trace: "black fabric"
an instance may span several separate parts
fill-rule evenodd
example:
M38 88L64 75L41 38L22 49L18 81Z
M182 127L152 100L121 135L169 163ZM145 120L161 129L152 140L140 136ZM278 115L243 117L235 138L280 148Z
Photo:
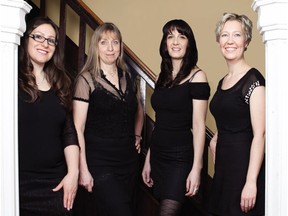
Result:
M131 215L132 198L131 195L135 185L135 181L130 181L127 185L127 179L132 179L138 171L139 156L135 147L135 138L134 133L135 116L137 109L137 100L134 85L129 74L118 69L119 83L119 90L108 81L103 74L99 77L93 78L89 72L79 75L76 81L74 100L85 102L89 104L84 134L85 138L86 158L89 171L93 177L94 183L93 194L97 197L95 199L99 215L115 215L119 211L118 215Z
M95 206L97 206L97 215L106 216L117 216L121 215L130 216L135 216L136 211L133 203L132 205L134 196L136 175L127 176L123 177L112 174L107 173L107 174L97 178L98 179L94 179L94 183L93 192L95 196Z
M63 178L66 174L66 163L64 155L64 148L70 145L78 145L78 141L76 132L71 113L67 114L63 106L60 105L60 101L56 96L52 90L45 92L41 92L41 97L36 102L32 103L25 102L30 98L26 93L19 89L18 110L19 140L19 164L20 178Z
M154 92L151 98L151 102L156 114L155 128L154 128L151 139L151 173L154 184L153 188L156 196L162 200L165 199L175 200L181 203L184 201L186 189L186 179L192 167L193 159L193 135L191 131L192 125L192 114L193 110L192 101L194 99L208 100L210 93L210 88L208 83L204 83L184 82L186 83L169 88L157 88Z
M21 180L19 185L20 187L20 216L72 216L72 210L70 211L64 208L63 201L63 191L62 189L56 192L51 191L58 185L62 179L35 179L31 179Z
M63 207L63 191L55 192L52 191L61 181L67 172L67 168L64 153L64 149L70 145L78 145L78 141L76 132L71 113L66 113L65 109L60 105L60 101L52 90L41 92L41 96L35 103L28 103L29 96L21 90L19 90L18 105L19 144L19 166L20 206L20 210L21 216L31 216L35 215L48 216L67 216L71 214Z
M85 133L93 133L95 136L104 138L134 136L134 130L135 114L137 107L137 101L134 86L129 74L125 73L118 69L119 73L119 82L120 90L116 90L114 86L106 80L104 75L93 80L89 72L80 75L76 81L74 100L80 100L89 103L86 126L85 124Z
M247 213L242 213L240 206L241 193L245 183L249 162L251 144L253 137L249 104L249 100L253 90L259 86L265 86L265 82L264 78L258 70L252 68L232 87L226 90L221 89L223 79L220 81L215 94L210 103L210 109L216 121L218 132L218 137L216 151L215 174L214 173L212 188L210 196L209 209L213 214L226 216L228 215L239 216L264 215L265 185L265 165L263 161L257 183L257 196L256 204L253 210Z
M181 209L182 204L176 201L167 199L163 199L160 204L159 215L162 216L176 216L180 215Z

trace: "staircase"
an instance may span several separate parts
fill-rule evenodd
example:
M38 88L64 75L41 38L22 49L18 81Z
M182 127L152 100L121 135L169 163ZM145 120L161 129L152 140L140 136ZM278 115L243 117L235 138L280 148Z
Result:
M75 77L84 64L86 59L85 48L87 32L87 25L93 30L100 24L104 22L81 1L75 0L60 0L59 3L60 10L59 19L59 30L60 34L59 43L61 49L65 50L65 62L66 68L73 78ZM125 59L127 64L134 78L138 80L141 96L141 100L144 106L145 116L144 126L142 136L142 148L140 170L142 169L146 153L150 145L150 138L154 125L153 121L146 112L146 101L151 99L147 97L147 92L153 91L156 78L156 76L124 43ZM213 135L211 131L206 127L206 146L204 152L204 161L201 180L201 185L198 194L192 198L187 198L186 202L183 209L182 216L190 215L197 216L209 216L205 210L205 203L207 203L207 199L211 178L208 174L208 145ZM135 203L137 207L138 216L156 216L158 211L159 204L157 199L153 195L152 190L144 185L141 178L141 173L139 173L139 179L137 195L135 199ZM78 203L74 208L75 212L75 216L88 216L95 215L93 208L89 203L91 197L80 188L77 197ZM74 26L78 29L79 35L78 45L66 35L67 15L67 6L79 17L79 26ZM46 9L48 1L44 0L40 0L40 7L37 7L33 1L27 0L27 1L33 8L31 12L26 16L27 21L38 15L46 16ZM82 212L84 208L86 212Z

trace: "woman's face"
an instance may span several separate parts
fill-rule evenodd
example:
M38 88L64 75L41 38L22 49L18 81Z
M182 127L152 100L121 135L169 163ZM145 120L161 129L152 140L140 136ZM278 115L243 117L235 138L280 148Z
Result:
M55 51L55 46L51 45L52 42L56 40L56 33L52 26L49 24L42 24L33 30L29 36L28 47L27 51L31 59L32 64L35 66L44 66L46 62L48 62L52 57ZM48 39L43 42L39 42L39 40L44 39L42 38ZM34 37L35 39L31 38Z
M227 21L224 25L222 30L220 34L219 43L220 48L223 55L225 59L230 61L234 60L241 59L244 57L244 52L246 48L248 45L246 41L245 34L242 28L241 23L235 20L231 21Z
M168 52L171 58L174 59L183 59L184 55L185 55L188 44L188 39L185 35L181 34L175 29L167 36L167 46Z
M98 47L99 53L100 63L103 64L109 65L116 64L116 62L120 54L120 48L121 50L120 43L120 42L115 33L113 32L107 31L109 32L104 32L102 35L102 37L98 43Z

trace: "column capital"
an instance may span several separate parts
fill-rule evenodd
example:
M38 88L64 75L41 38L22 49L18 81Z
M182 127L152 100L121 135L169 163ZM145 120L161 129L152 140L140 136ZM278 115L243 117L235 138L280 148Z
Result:
M270 40L288 40L288 24L287 26L288 18L288 0L254 0L252 7L253 10L258 13L258 20L257 27L260 33L263 37L263 42L265 43Z
M1 0L0 6L1 8L0 18L1 22L1 33L0 42L9 43L14 43L18 45L20 45L20 37L22 37L26 29L25 16L28 12L29 13L32 8L28 3L22 0Z

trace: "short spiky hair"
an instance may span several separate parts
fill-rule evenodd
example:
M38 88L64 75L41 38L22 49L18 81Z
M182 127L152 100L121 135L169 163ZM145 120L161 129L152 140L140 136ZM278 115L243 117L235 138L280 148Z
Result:
M235 13L224 13L222 17L218 23L216 25L215 33L216 37L216 41L219 42L221 32L224 26L227 21L237 21L242 24L242 28L245 34L246 42L249 44L252 39L252 34L253 24L251 20L245 15L239 15Z

